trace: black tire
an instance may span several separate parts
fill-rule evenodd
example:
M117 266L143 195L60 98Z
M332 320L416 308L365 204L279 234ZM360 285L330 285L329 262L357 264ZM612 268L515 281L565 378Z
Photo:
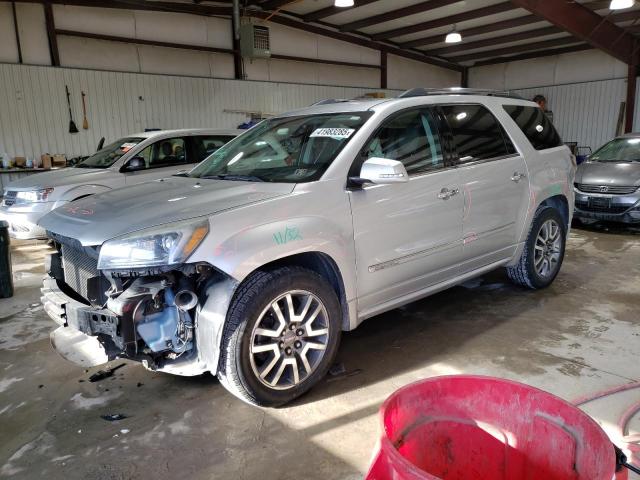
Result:
M298 267L283 267L274 270L254 272L240 285L231 302L222 336L220 361L217 375L224 387L240 399L253 405L269 407L281 406L304 394L323 378L334 361L340 343L342 310L334 289L324 278L312 271ZM315 369L308 377L296 385L284 390L271 389L263 383L253 371L251 361L251 352L252 332L262 313L277 297L293 290L303 290L311 293L321 300L326 310L329 331L326 342L326 348Z
M540 289L548 287L555 279L560 270L564 257L566 242L566 234L567 228L560 214L556 209L546 206L538 208L535 215L521 256L517 264L506 269L508 276L512 282L518 285L532 289ZM554 268L548 275L542 276L537 272L534 263L534 251L538 235L542 226L549 220L555 221L559 227L559 233L561 236L561 242L559 259Z

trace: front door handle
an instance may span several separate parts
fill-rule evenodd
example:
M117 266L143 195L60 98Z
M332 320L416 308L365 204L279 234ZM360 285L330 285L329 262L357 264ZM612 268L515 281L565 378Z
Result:
M512 175L511 180L517 183L522 179L527 177L526 176L524 173L522 173L518 172L514 172L513 177Z
M459 193L459 189L455 188L451 190L445 187L438 194L438 198L443 200L447 200L453 196L458 194Z

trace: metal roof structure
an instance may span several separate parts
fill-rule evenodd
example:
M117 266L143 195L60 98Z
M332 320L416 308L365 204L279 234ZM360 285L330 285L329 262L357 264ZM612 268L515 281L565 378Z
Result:
M598 48L631 66L639 64L640 4L626 10L610 11L610 0L457 0L355 0L354 7L340 8L334 6L334 0L241 0L241 14L370 48L459 71L470 67ZM199 15L231 17L232 0L106 0L100 3L89 0L51 0L44 5L59 4L179 12ZM461 43L446 45L444 36L454 28L464 37ZM60 34L73 35L78 33L52 30L49 35ZM38 4L39 0L23 0ZM102 38L118 41L118 38Z

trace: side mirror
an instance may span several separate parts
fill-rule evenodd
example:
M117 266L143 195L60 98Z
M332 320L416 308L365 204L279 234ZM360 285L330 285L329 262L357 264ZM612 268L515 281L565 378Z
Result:
M369 159L364 162L361 168L359 179L353 179L354 183L359 184L370 183L382 185L386 184L405 183L409 181L409 176L402 162L395 160L374 157Z
M129 159L124 166L123 170L129 172L135 171L142 170L146 168L146 164L144 158L140 157L134 157Z

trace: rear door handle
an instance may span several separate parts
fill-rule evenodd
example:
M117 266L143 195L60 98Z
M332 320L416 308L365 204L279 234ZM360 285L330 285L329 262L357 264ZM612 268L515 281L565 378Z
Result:
M512 175L511 180L517 183L522 179L527 177L526 176L524 173L522 173L518 172L514 172L513 177Z
M457 195L459 193L459 189L455 188L451 190L445 187L446 188L442 188L442 189L438 195L438 198L443 200L447 200L453 196Z

